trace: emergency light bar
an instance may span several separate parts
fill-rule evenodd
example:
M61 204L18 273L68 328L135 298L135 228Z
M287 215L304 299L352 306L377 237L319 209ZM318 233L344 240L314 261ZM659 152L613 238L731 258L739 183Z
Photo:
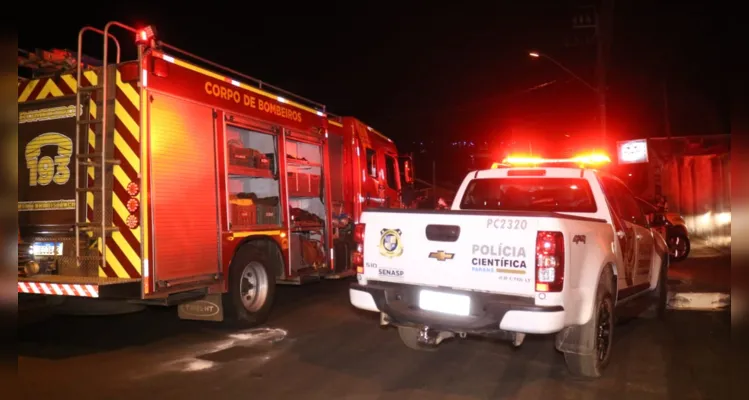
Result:
M500 163L493 163L492 168L493 169L516 166L539 166L542 164L574 164L582 166L580 167L598 165L612 162L606 154L591 153L593 154L581 155L572 158L556 159L548 159L540 157L507 157Z

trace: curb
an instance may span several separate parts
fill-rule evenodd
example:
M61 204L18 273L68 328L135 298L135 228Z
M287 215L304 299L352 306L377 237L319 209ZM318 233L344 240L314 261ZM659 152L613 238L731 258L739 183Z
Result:
M672 292L668 292L668 299L667 308L674 310L716 311L724 310L730 306L730 293L712 292L713 293L695 292L686 292L682 293Z
M711 244L710 244L708 240L699 236L695 236L691 239L693 244L698 243L703 246L719 253L724 256L731 256L731 249L730 245L726 247L724 245L723 247Z

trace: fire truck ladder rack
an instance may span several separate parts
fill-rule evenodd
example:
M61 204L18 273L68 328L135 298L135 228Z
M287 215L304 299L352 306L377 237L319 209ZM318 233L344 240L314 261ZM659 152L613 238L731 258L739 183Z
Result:
M76 97L76 113L75 156L76 160L75 173L75 209L76 221L75 225L76 261L80 265L83 260L99 260L102 266L106 265L106 237L119 229L115 226L107 226L107 215L112 215L112 210L108 211L107 198L111 202L111 183L107 181L107 168L117 166L120 161L107 156L107 143L109 115L108 103L113 93L109 79L110 69L115 70L108 65L108 45L110 40L114 41L116 48L116 64L120 62L120 45L117 39L108 32L109 24L104 31L88 26L81 29L78 36L76 79L77 84ZM100 80L95 85L83 86L83 60L83 35L89 31L104 36L104 46ZM81 232L89 232L96 239L101 238L101 256L81 256ZM94 200L93 221L85 222L86 207L82 207L80 194L90 192L99 194L98 207L95 195ZM89 140L81 141L82 133L88 137L89 130L93 131L96 143L94 152L81 151L81 143ZM85 172L88 167L96 168L95 173L98 184L88 186L88 179L81 179L81 171ZM97 114L93 119L89 113L84 113L83 104L90 104L92 99L97 105Z

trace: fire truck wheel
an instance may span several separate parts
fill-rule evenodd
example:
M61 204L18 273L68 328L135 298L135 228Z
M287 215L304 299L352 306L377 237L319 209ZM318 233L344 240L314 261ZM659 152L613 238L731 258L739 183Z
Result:
M225 309L227 318L231 323L244 327L248 327L260 325L266 321L271 310L275 294L275 275L267 256L256 248L248 245L240 249L230 267L229 290L224 296Z

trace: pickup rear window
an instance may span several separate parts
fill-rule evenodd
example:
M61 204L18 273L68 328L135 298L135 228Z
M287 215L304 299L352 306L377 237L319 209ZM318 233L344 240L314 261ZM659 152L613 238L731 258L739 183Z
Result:
M589 185L585 179L573 178L545 178L493 178L475 179L468 184L460 205L461 209L469 210L544 211L569 212L597 212L597 207Z

